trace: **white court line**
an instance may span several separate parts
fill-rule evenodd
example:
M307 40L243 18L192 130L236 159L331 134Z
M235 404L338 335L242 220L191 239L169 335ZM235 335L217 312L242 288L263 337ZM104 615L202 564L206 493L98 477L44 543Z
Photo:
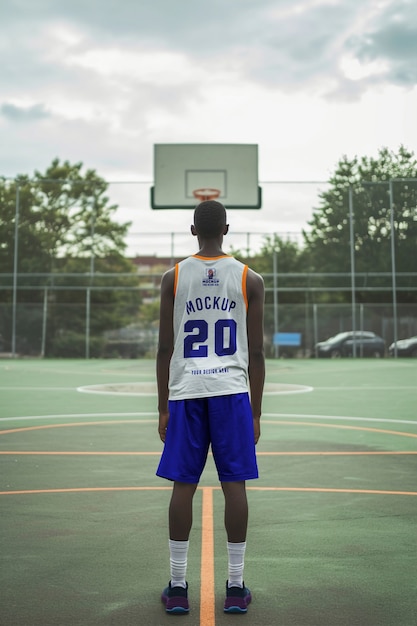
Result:
M70 387L44 387L40 386L34 387L26 387L0 386L0 391L12 392L21 391L66 391L95 394L100 395L111 395L127 397L128 396L156 396L156 390L147 392L140 392L106 391L93 388L102 386L104 389L109 383L95 385L79 387L78 388ZM399 391L406 390L417 391L417 386L347 386L333 387L317 386L313 387L304 385L294 385L294 390L276 390L278 391L268 390L264 391L264 396L279 395L286 395L298 393L307 393L313 391L358 391L383 391L387 390L392 391ZM283 386L291 386L283 383Z
M2 391L58 391L76 391L75 387L44 387L40 386L34 387L23 387L21 386L17 387L9 386L7 387L0 387L1 392Z
M29 416L7 417L0 417L0 422L5 421L22 421L26 420L59 419L67 418L72 419L99 417L135 417L135 418L143 416L157 415L157 413L153 411L149 411L147 412L113 413L88 413L66 414L55 414L47 415Z
M315 414L269 413L263 413L262 418L284 418L307 419L333 420L338 421L358 421L384 423L417 425L417 420L408 420L381 418L345 416L338 416L332 415L328 416ZM120 413L110 412L112 413L89 413L67 414L42 415L34 416L0 417L0 422L5 421L44 420L53 419L73 419L97 417L110 417L114 418L121 417L139 417L157 415L157 413L152 411L146 412ZM147 421L156 421L156 419Z
M343 386L335 387L315 386L313 390L324 390L329 391L358 390L363 391L374 390L378 391L385 390L408 390L417 391L417 386L410 385L408 386Z
M85 385L77 388L77 392L100 395L107 395L128 397L145 396L155 396L157 392L156 384L153 389L140 391L140 384L144 387L148 386L153 383L129 382L131 383L121 383ZM264 396L277 395L286 395L312 392L314 388L310 386L296 384L280 383L267 383L265 385ZM123 391L123 387L128 389L136 386L139 390L131 391ZM110 389L108 388L117 386L119 389Z
M108 384L101 385L84 386L76 388L76 392L85 393L99 395L108 395L122 397L148 397L157 395L157 390L145 391L130 392L120 391L107 391L104 389L110 385ZM103 387L103 390L97 388L99 387Z

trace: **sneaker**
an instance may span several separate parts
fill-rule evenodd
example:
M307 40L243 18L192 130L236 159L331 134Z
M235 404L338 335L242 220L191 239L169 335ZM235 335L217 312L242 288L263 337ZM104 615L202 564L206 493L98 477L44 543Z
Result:
M237 587L228 587L228 582L226 582L226 597L224 607L224 613L246 613L248 604L250 603L252 599L250 590L243 584L243 588Z
M180 587L171 587L171 581L169 584L163 591L161 595L161 601L164 603L166 612L170 614L184 614L189 612L188 591L188 583L186 584L186 588Z

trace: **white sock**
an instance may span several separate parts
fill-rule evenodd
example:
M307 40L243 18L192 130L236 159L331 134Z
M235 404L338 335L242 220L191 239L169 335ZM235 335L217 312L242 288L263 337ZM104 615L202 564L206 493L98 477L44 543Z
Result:
M246 547L246 542L236 543L227 542L228 558L228 587L243 587L243 581L244 559Z
M170 563L171 587L181 587L186 588L186 581L187 559L189 545L189 541L176 541L169 539Z

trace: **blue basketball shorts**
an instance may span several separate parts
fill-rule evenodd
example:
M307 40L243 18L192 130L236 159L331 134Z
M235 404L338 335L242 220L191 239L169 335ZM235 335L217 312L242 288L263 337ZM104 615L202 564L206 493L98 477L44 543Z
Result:
M220 482L242 481L258 478L258 471L255 448L252 412L248 392L230 395L193 399L169 401L169 418L164 448L156 474L169 480L187 483L197 484L205 466L210 445Z

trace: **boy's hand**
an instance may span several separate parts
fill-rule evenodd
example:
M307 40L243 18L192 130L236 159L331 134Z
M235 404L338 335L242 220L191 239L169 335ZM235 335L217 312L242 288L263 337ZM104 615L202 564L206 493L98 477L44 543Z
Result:
M169 415L169 411L159 412L159 420L158 431L160 438L162 442L165 442L167 425L168 425Z
M259 418L255 418L253 419L254 431L254 435L255 445L256 445L260 437L260 420Z

